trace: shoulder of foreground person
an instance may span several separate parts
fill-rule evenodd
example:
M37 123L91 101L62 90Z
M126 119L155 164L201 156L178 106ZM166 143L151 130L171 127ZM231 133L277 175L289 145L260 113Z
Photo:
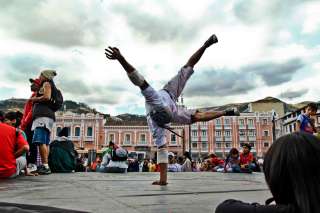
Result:
M215 211L215 213L235 213L233 212L242 213L295 213L292 207L287 206L283 205L261 205L257 203L247 203L237 200L230 199L225 201L218 205Z

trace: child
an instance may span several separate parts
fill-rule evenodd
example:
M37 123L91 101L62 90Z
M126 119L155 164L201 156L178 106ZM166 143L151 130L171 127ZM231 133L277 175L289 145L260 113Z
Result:
M317 105L314 103L309 103L306 108L304 114L300 114L298 117L296 122L297 126L296 131L302 131L310 134L317 133L317 131L314 124L314 120L310 117L316 115L317 109Z
M222 168L217 169L217 172L230 172L239 173L240 171L240 159L239 152L236 148L232 148L229 153L229 154L226 158L224 167Z

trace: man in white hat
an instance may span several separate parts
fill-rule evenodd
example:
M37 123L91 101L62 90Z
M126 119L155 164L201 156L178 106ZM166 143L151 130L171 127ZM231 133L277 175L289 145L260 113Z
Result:
M43 70L40 74L40 88L36 96L30 99L33 103L33 108L32 117L33 121L31 129L34 131L32 142L38 146L41 158L42 165L38 168L37 172L40 174L50 174L51 172L48 163L49 147L50 139L50 135L53 125L55 121L55 112L50 106L50 102L54 88L53 78L57 75L55 70Z

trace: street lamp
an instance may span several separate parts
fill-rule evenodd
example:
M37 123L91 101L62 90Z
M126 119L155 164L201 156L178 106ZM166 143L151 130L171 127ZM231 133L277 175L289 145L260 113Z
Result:
M273 108L272 113L272 129L273 143L276 139L275 125L275 121L276 113Z

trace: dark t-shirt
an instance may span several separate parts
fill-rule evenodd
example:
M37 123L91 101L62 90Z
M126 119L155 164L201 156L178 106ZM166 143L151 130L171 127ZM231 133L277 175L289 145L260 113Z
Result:
M215 213L295 213L295 212L292 207L287 206L283 205L261 205L257 203L245 203L241 201L235 200L230 199L223 202L224 203L219 204L215 211Z

